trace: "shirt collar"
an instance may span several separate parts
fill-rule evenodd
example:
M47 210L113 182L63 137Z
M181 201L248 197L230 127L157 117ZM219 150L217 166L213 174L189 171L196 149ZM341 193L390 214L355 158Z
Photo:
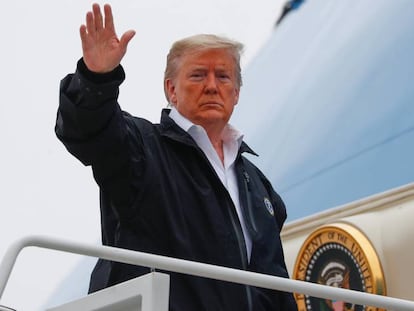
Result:
M195 126L192 122L180 114L174 106L172 106L170 111L169 116L175 123L185 131L188 132L191 127L194 126Z
M202 127L193 123L181 114L179 113L177 109L173 106L170 111L169 116L177 125L192 136L192 133L197 127L199 132L201 128L204 132L205 131ZM237 142L237 150L241 146L243 139L243 135L240 131L230 124L227 124L223 131L222 135L223 143L226 144L232 144L233 142Z

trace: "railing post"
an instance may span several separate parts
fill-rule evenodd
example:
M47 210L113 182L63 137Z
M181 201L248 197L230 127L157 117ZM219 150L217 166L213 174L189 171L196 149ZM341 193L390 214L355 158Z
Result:
M24 247L28 246L28 238L23 239L19 240L12 244L7 250L0 265L0 299L1 299L8 281L18 256L21 251Z

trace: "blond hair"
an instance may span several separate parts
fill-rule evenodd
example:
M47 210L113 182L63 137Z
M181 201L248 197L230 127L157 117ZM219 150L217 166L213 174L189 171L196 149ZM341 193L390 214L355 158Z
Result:
M223 37L211 34L199 34L193 36L187 37L175 42L172 46L167 56L166 68L164 74L164 90L167 100L169 101L167 90L165 88L165 81L168 79L174 79L179 69L181 59L186 53L214 49L224 49L230 52L234 59L236 70L236 82L239 89L242 85L242 81L240 61L242 52L244 47L242 43Z

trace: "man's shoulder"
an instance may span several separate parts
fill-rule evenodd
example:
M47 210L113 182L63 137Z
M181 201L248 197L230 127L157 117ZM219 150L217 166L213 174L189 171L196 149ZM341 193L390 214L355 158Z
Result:
M151 130L156 128L160 125L156 123L154 123L145 118L133 115L130 113L126 111L122 111L122 114L124 119L127 123L129 126L133 126L138 128L140 129Z
M133 115L128 112L123 111L123 117L127 126L128 130L133 133L139 133L140 136L149 138L151 139L163 137L172 137L178 140L184 139L188 134L183 131L172 119L168 117L168 113L164 110L162 111L161 122L159 123L155 123L145 118Z
M267 180L266 176L264 174L259 168L259 167L246 157L247 156L241 155L241 158L243 162L243 164L246 170L252 172L256 173L261 179Z

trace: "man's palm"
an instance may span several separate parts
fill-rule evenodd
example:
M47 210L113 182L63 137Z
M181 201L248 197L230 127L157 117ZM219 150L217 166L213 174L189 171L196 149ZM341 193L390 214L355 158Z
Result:
M118 38L114 28L112 12L110 5L104 5L105 21L103 18L98 4L93 4L93 12L88 12L86 16L86 25L82 25L80 28L80 33L82 42L83 58L85 63L89 70L100 73L110 72L118 66L126 52L128 43L136 33L132 29L124 33L120 40Z

